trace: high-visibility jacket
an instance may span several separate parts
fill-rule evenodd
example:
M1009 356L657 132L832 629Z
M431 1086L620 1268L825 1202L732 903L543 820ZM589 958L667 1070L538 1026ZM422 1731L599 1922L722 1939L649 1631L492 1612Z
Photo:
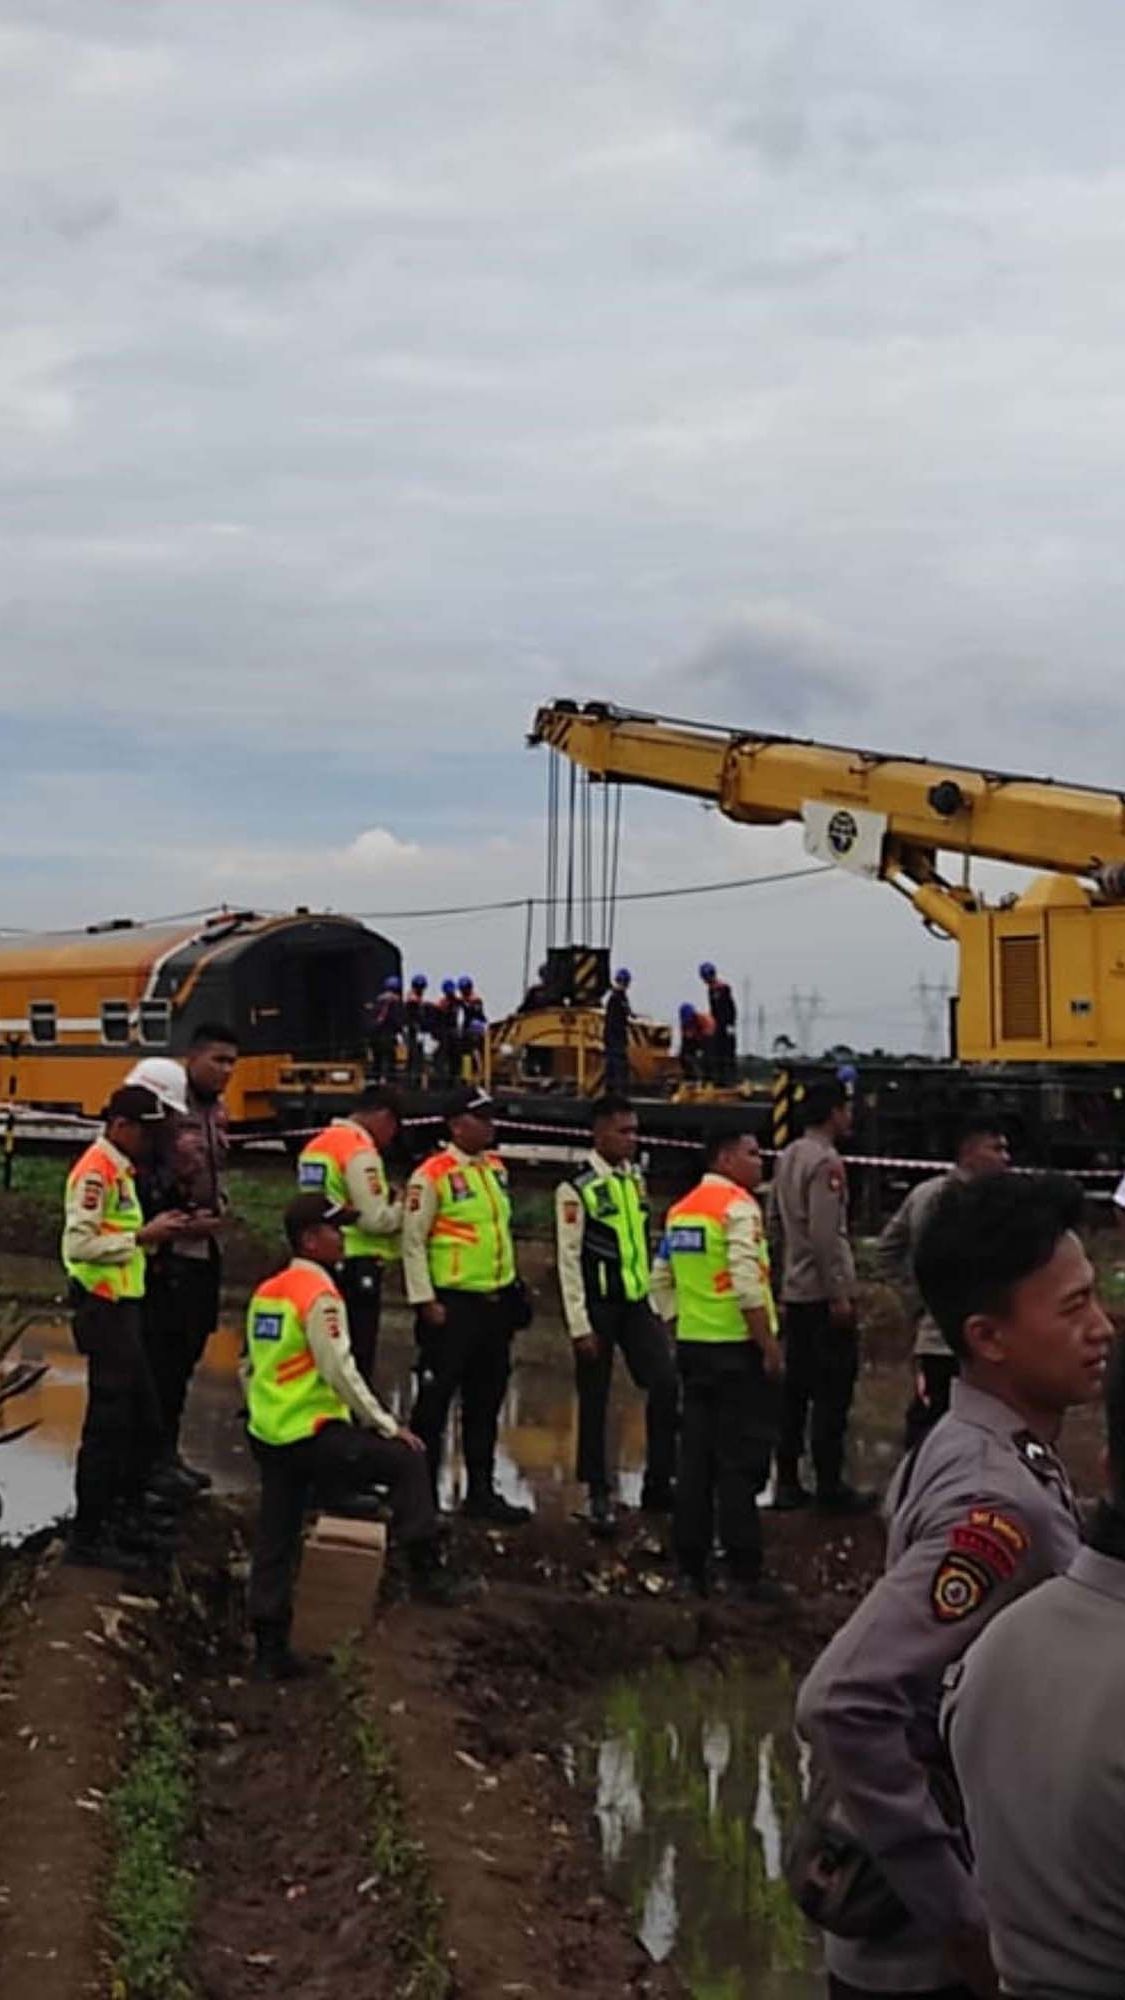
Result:
M429 1183L438 1204L426 1246L431 1280L434 1288L488 1293L513 1284L515 1277L515 1258L511 1230L511 1209L506 1170L498 1153L488 1152L469 1159L445 1149L424 1162L417 1173Z
M326 1296L337 1302L341 1316L345 1310L340 1293L327 1272L292 1265L265 1282L253 1296L247 1314L245 1387L249 1430L263 1444L280 1446L299 1442L316 1434L327 1422L350 1421L349 1409L319 1373L305 1333L306 1317L316 1301Z
M747 1341L748 1336L744 1310L736 1295L731 1274L728 1229L729 1212L753 1199L735 1184L704 1181L670 1209L666 1221L664 1252L671 1268L677 1301L677 1340L717 1344ZM770 1282L768 1242L762 1229L756 1247L763 1282L762 1287L771 1335L777 1333L778 1319Z
M67 1209L102 1208L98 1231L105 1236L129 1234L135 1237L145 1224L132 1169L120 1159L112 1157L99 1140L94 1142L79 1159L67 1179ZM68 1276L92 1295L113 1302L141 1299L145 1289L146 1262L144 1250L136 1245L128 1258L118 1262L82 1261L67 1256L64 1237L63 1262Z
M337 1205L352 1205L347 1176L349 1163L359 1154L370 1155L374 1165L369 1164L367 1172L378 1176L379 1185L371 1191L383 1200L389 1199L389 1187L381 1156L369 1134L351 1122L340 1122L328 1126L308 1143L299 1156L297 1176L300 1188L306 1192L320 1192ZM398 1236L372 1234L357 1224L347 1224L342 1231L345 1260L362 1257L392 1261L401 1253Z
M634 1167L606 1174L591 1165L574 1177L573 1184L585 1211L582 1247L582 1264L587 1302L637 1302L648 1297L650 1286L650 1264L647 1228L648 1210L643 1180Z

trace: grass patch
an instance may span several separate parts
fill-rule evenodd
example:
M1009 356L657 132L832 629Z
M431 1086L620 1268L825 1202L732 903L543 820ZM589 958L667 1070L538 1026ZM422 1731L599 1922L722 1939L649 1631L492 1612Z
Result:
M455 1988L441 1933L442 1905L434 1887L425 1850L409 1831L391 1752L369 1712L360 1668L350 1647L338 1650L333 1663L366 1796L365 1848L382 1910L393 1913L392 1949L404 1983L397 1989L403 2000L446 2000Z
M126 1769L109 1802L116 1853L106 1906L116 1945L114 2000L190 2000L191 1990L182 1972L191 1925L195 1888L194 1875L179 1862L193 1813L192 1759L185 1717L144 1694L129 1721Z

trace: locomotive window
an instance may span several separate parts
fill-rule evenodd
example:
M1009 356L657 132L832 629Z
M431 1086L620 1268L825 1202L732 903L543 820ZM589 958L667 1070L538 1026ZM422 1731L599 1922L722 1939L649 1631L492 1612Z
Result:
M170 1025L170 1002L166 1000L147 1000L140 1003L139 1016L140 1038L143 1045L166 1045L169 1039Z
M55 1043L57 1039L57 1008L53 1001L30 1002L29 1011L29 1025L31 1040L39 1044Z
M100 1011L102 1041L108 1044L128 1044L130 1036L129 1007L128 1001L104 1001Z

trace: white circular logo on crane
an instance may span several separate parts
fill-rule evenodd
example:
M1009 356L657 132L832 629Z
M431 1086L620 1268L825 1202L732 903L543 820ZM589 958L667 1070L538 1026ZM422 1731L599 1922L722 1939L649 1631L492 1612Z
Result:
M859 836L859 827L853 814L848 809L840 809L834 813L828 823L827 836L830 847L837 856L843 857L850 853Z

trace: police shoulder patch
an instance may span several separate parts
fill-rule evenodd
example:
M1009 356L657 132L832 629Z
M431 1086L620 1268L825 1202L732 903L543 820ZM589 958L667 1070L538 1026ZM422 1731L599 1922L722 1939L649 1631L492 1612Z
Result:
M411 1184L408 1189L407 1198L407 1209L410 1214L418 1213L422 1206L423 1194L421 1187Z
M98 1175L89 1175L83 1180L81 1196L81 1205L84 1211L92 1211L97 1209L101 1201L103 1192L103 1183Z
M953 1623L973 1615L994 1587L997 1580L994 1574L972 1556L951 1550L943 1557L936 1570L931 1585L930 1600L934 1617L941 1623Z
M562 1218L565 1226L574 1227L579 1223L581 1215L581 1205L579 1201L564 1200L562 1207Z

